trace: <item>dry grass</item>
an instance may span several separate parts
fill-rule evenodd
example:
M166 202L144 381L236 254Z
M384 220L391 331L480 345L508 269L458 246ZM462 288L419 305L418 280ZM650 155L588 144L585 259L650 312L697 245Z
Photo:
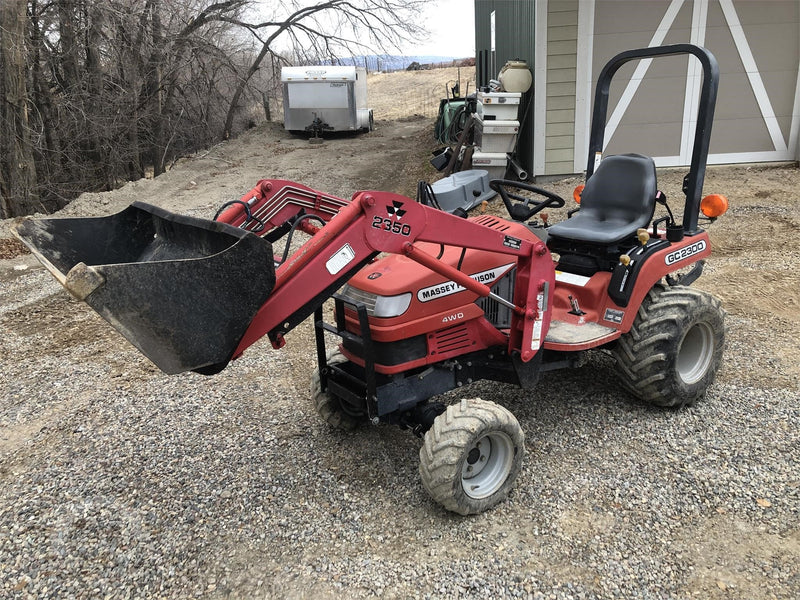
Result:
M462 93L468 93L475 90L475 67L447 67L436 69L417 71L401 71L390 73L377 73L368 75L368 105L374 109L375 120L393 120L416 115L433 117L437 115L440 100L448 95L450 88L458 81L460 73L460 88Z

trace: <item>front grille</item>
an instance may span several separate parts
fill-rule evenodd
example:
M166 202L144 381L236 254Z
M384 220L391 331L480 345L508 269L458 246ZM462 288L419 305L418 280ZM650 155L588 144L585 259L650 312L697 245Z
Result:
M466 326L456 326L437 332L433 340L438 354L466 349L472 345L472 341L469 336L468 330Z
M510 308L487 296L477 300L477 305L484 311L486 319L495 327L499 329L505 329L509 328L511 324L512 312ZM506 300L513 301L516 270L515 266L492 287L492 292Z

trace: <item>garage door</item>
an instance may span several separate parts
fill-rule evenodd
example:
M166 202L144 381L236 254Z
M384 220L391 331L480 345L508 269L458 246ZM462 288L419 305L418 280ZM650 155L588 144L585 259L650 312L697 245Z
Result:
M798 158L798 135L800 120L800 1L671 0L651 1L598 0L580 4L584 30L593 32L588 44L579 45L578 64L585 76L577 85L589 89L607 60L621 51L640 47L689 42L706 47L714 53L720 65L720 85L709 158L709 164L794 160ZM702 75L701 67L696 59L684 56L647 60L625 65L615 77L609 103L609 115L605 138L605 153L638 152L653 156L659 166L689 165L696 109ZM585 168L592 94L577 94L575 171Z

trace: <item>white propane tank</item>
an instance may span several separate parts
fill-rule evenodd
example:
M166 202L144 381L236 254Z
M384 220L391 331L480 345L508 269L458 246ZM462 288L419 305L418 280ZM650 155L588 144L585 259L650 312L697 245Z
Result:
M518 92L522 93L527 92L531 85L532 81L532 76L526 61L522 60L508 60L500 71L498 79L501 83L503 90L507 92Z

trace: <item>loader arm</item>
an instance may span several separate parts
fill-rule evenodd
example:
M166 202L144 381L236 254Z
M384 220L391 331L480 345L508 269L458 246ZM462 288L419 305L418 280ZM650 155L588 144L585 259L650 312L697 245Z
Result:
M274 347L279 348L284 344L284 335L308 317L359 270L381 252L404 255L482 297L492 295L490 288L422 250L417 243L426 242L506 254L517 259L517 283L514 304L495 296L499 302L509 305L514 314L509 341L509 350L518 350L523 361L529 361L539 348L549 325L549 304L554 284L551 258L544 244L515 238L484 226L423 205L401 195L377 191L358 192L350 202L323 194L291 182L264 180L242 197L242 201L221 214L218 219L253 230L262 228L258 234L267 237L274 228L279 228L303 215L312 215L329 222L320 229L303 220L300 226L311 238L278 266L272 293L254 317L233 354L233 358L267 334ZM248 218L244 207L247 203L253 218Z
M427 207L401 195L383 192L358 192L350 202L285 180L262 180L238 201L231 202L213 221L180 215L138 202L108 217L27 219L14 232L72 295L88 304L163 371L169 374L191 371L213 375L266 334L277 349L284 345L284 335L314 312L358 270L382 252L403 255L482 297L492 294L489 288L426 252L418 244L424 241L515 256L518 271L513 302L494 296L513 311L508 350L518 350L523 361L529 361L539 349L549 326L554 277L550 254L542 242L519 239L468 220ZM291 254L274 258L271 245L284 238L286 248L297 230L312 236Z
M344 207L348 205L350 201L331 195L322 193L300 184L286 180L260 180L255 187L242 196L240 200L227 204L225 209L215 219L250 231L271 241L275 238L274 229L287 229L299 215L312 215L326 222L332 218ZM309 226L306 222L300 227L308 233L313 234L318 228Z

